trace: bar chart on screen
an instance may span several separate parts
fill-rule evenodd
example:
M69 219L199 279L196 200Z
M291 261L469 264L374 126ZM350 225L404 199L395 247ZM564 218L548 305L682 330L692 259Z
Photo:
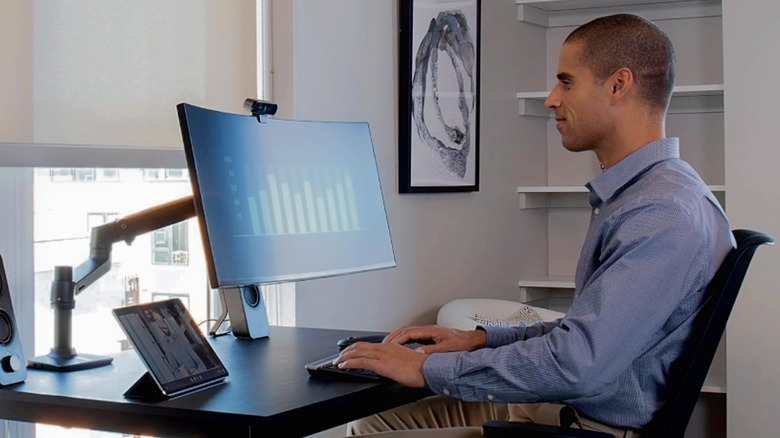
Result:
M320 167L264 166L263 168L249 173L247 177L255 179L252 183L244 186L254 188L254 192L241 193L239 184L231 185L237 210L237 218L248 222L248 226L242 228L251 236L286 235L356 231L361 229L352 175L343 167Z

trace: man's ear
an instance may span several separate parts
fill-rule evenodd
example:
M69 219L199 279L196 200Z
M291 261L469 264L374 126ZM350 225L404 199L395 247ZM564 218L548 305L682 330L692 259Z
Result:
M634 81L633 72L629 69L624 67L617 70L610 76L609 80L611 96L614 99L620 99L628 93L633 86Z

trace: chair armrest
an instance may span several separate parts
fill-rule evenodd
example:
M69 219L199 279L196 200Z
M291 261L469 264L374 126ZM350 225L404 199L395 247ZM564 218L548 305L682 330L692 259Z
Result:
M614 438L614 435L608 433L552 426L530 423L491 420L483 424L483 436L487 438L515 438L519 437L528 438Z

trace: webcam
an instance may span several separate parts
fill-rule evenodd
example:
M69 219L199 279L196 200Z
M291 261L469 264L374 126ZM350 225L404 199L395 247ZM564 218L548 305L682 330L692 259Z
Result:
M269 115L274 115L277 111L278 105L274 103L266 101L249 98L247 98L244 103L244 108L251 111L252 115L257 117Z

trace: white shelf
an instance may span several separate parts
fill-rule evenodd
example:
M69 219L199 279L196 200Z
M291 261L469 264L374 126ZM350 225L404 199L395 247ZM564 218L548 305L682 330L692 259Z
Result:
M674 87L671 102L667 114L706 113L723 112L723 96L724 88L723 84L702 84L700 85L684 85ZM544 102L549 94L549 91L533 91L529 92L518 92L516 96L519 103L519 114L523 116L551 118L554 114L544 106Z
M657 20L687 18L718 17L722 14L721 0L560 0L556 1L544 0L517 0L518 12L518 21L526 22L543 27L577 26L600 16L618 12L634 13L651 20Z
M587 193L587 188L583 186L521 186L516 189L519 195L519 209L526 209L567 208L590 208L587 197L582 195ZM710 190L714 193L725 192L726 188L725 185L709 185Z
M523 194L556 194L579 193L587 193L588 189L584 186L518 186L517 192ZM709 185L710 190L714 192L725 192L727 186L723 185Z
M586 193L588 189L584 186L520 186L516 189L518 193L542 193L546 194L563 193Z
M711 373L706 376L701 392L703 393L707 393L726 394L727 390L727 382L725 374L713 374Z
M533 306L546 308L560 312L565 313L570 306L575 287L574 276L545 276L524 280L520 280L518 284L520 292L519 297L520 301Z
M724 88L723 84L703 84L701 85L687 85L675 86L673 90L673 97L705 96L723 96Z
M575 289L574 277L568 276L549 276L536 279L524 280L519 281L518 286L522 288L535 288L558 289Z

